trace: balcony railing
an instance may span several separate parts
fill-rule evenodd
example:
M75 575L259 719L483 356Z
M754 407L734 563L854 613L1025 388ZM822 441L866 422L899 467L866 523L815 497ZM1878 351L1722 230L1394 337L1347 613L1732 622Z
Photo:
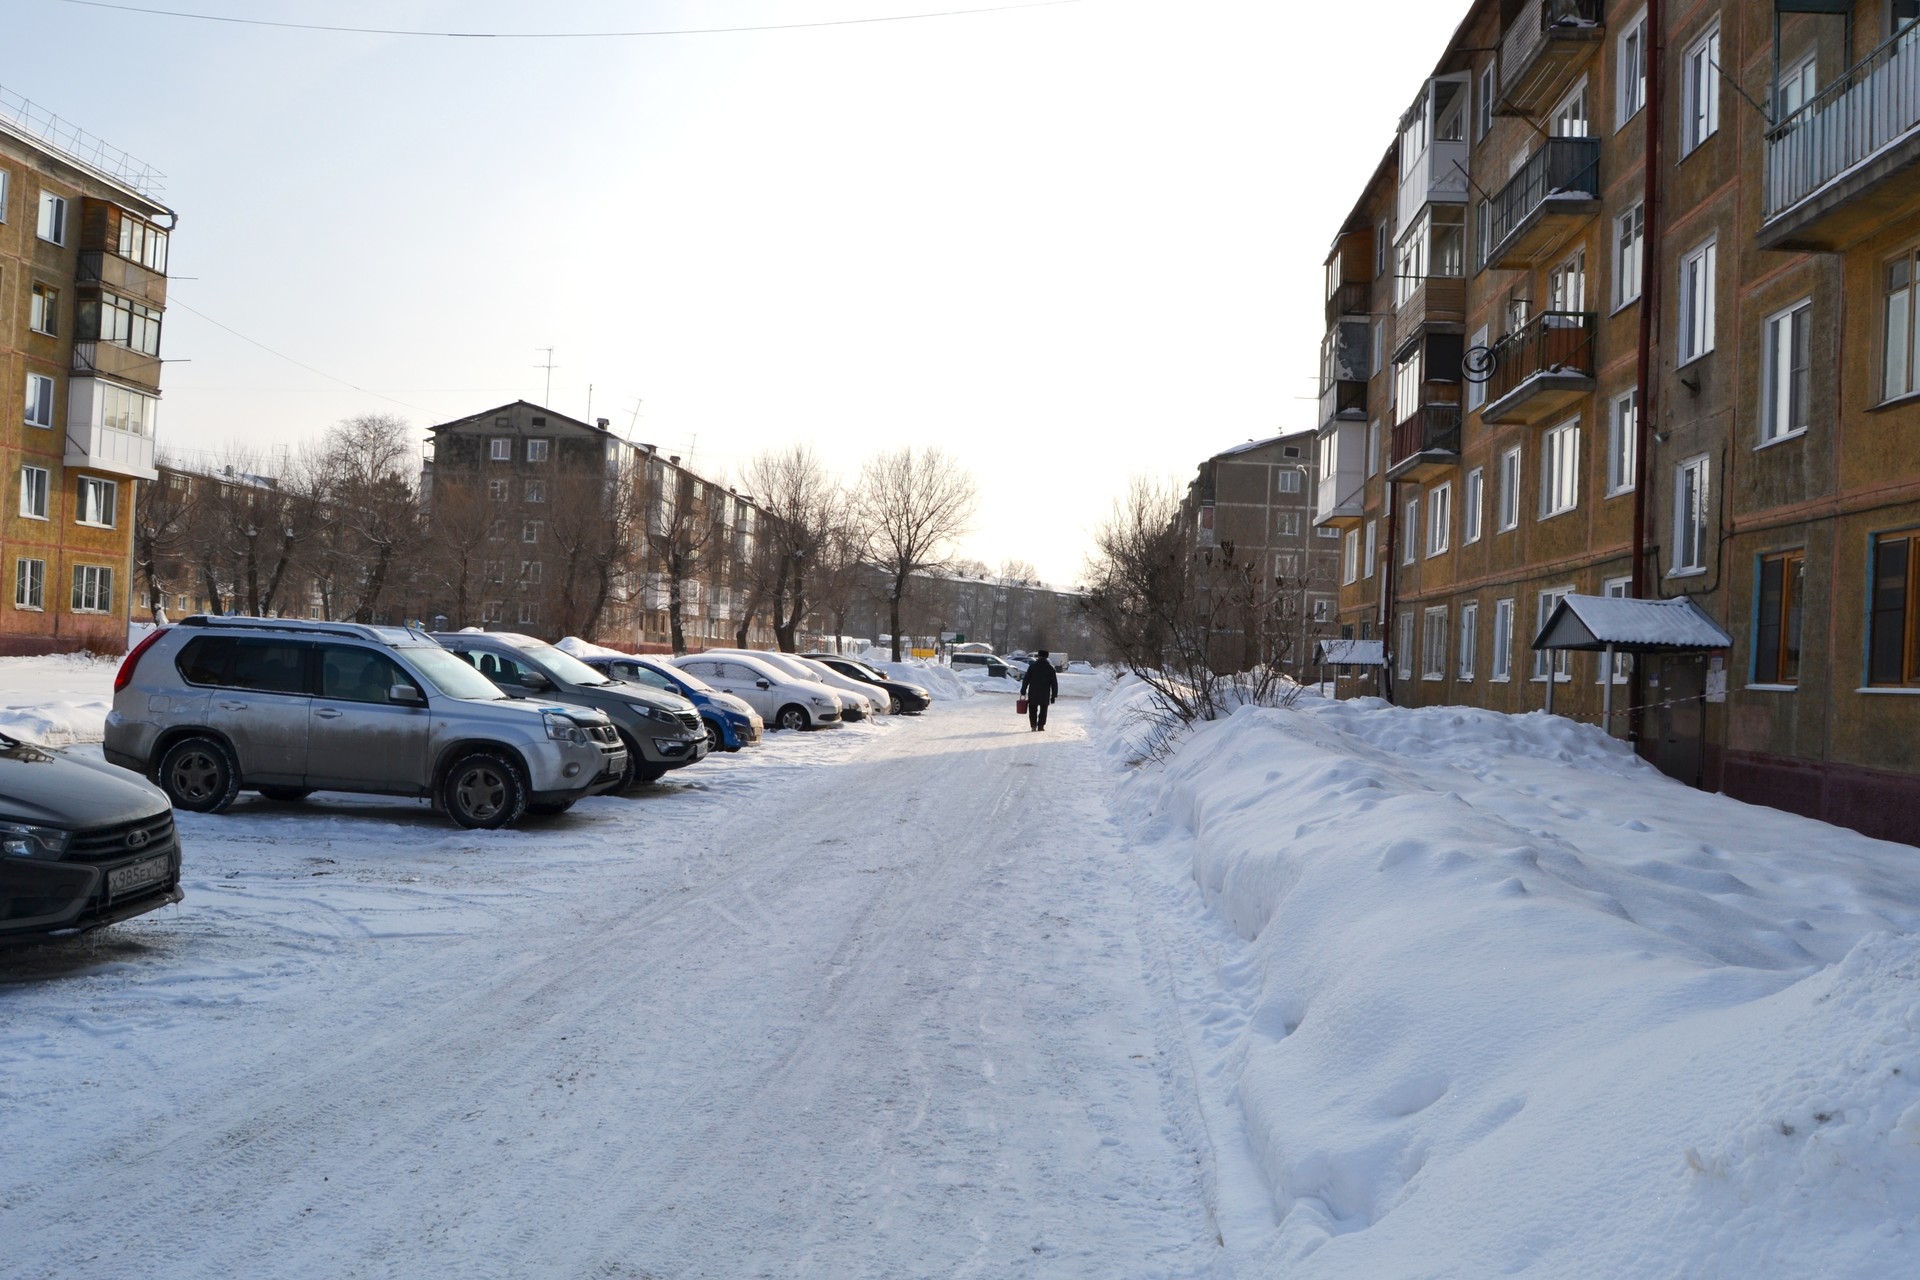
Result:
M1353 281L1340 284L1326 300L1326 323L1331 326L1344 316L1363 316L1369 313L1371 285L1364 281Z
M1393 433L1389 477L1397 478L1410 469L1409 464L1422 460L1435 461L1449 464L1456 460L1460 451L1462 410L1458 403L1432 402L1421 404L1409 418L1396 424Z
M1572 75L1578 58L1582 60L1603 31L1603 0L1529 0L1514 17L1502 38L1499 63L1501 94L1508 108L1525 113L1533 111Z
M1494 198L1490 206L1487 265L1492 266L1525 265L1508 261L1533 229L1558 206L1566 206L1566 212L1584 217L1598 204L1600 139L1588 137L1556 137L1547 139Z
M114 343L89 341L74 341L71 372L78 377L100 375L128 381L151 388L158 388L162 363L161 358L144 354Z
M120 295L162 309L166 303L166 277L130 260L95 249L80 251L75 282L81 286L100 286Z
M1920 27L1910 26L1887 41L1766 134L1765 218L1770 222L1882 155L1920 129Z
M1597 318L1594 312L1546 311L1493 346L1491 357L1493 367L1487 382L1487 406L1482 415L1487 422L1534 421L1535 416L1527 411L1527 403L1538 393L1583 393L1591 389L1594 369L1594 336Z
M1392 351L1397 355L1426 328L1432 326L1448 326L1456 332L1464 326L1466 302L1466 281L1462 276L1431 276L1400 280L1406 296L1395 309Z

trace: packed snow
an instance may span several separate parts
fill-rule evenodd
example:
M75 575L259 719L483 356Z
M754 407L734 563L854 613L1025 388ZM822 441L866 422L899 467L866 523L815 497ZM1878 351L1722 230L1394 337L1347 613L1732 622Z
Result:
M112 680L120 660L116 657L97 657L85 654L0 658L0 733L44 745L59 746L101 741L106 713L111 709Z

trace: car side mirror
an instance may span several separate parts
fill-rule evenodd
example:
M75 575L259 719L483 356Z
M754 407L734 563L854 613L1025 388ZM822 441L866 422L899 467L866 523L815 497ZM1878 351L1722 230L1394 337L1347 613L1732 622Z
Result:
M410 684L402 683L391 686L388 691L388 701L395 704L422 705L426 702L422 691Z
M537 672L525 672L520 678L521 686L534 690L543 690L551 687L551 681L545 676Z
M766 690L771 688L771 682L763 678L755 681L757 689Z

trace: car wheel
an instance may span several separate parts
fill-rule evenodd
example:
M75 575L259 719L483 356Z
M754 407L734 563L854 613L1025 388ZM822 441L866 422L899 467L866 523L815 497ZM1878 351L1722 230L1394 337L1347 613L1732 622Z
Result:
M529 804L526 809L527 814L535 816L547 817L560 815L571 809L575 802L570 800L560 802Z
M704 719L708 747L710 752L719 752L725 749L725 742L723 733L719 722L713 719Z
M623 772L609 793L617 794L626 790L635 784L643 760L636 742L627 733L621 732L619 736L627 751L626 763Z
M463 756L448 769L441 787L442 804L451 820L460 827L472 829L495 829L506 826L520 817L528 805L528 788L518 765L499 752L482 751Z
M193 812L213 813L223 811L232 804L239 791L239 771L228 748L216 738L197 736L181 740L168 749L161 760L157 780L175 807Z
M635 783L653 783L664 777L668 770L667 766L644 761L636 767Z
M306 799L313 793L313 789L283 786L263 786L258 789L260 795L271 800L283 802L296 802Z
M775 719L776 727L787 730L804 730L810 727L811 722L808 712L797 704L788 704L780 709Z
M902 714L903 709L901 701L897 694L889 694L889 713L892 715L898 715Z

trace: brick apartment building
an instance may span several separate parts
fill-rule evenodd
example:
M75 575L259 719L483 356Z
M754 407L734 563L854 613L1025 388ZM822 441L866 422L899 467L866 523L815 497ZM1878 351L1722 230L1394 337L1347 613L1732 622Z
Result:
M154 444L161 370L160 333L166 299L168 242L175 215L154 196L156 175L0 90L0 401L20 412L0 434L10 498L0 516L0 557L12 589L0 614L0 653L121 652L126 646L134 504L142 481L155 479Z
M1472 5L1426 81L1412 85L1396 141L1357 198L1327 257L1317 522L1342 536L1341 634L1385 640L1395 701L1539 709L1552 680L1557 711L1598 722L1607 680L1615 684L1613 731L1679 779L1905 841L1920 830L1920 291L1920 36L1913 0L1483 0ZM1691 599L1732 638L1726 650L1614 659L1530 650L1555 602L1565 593Z

